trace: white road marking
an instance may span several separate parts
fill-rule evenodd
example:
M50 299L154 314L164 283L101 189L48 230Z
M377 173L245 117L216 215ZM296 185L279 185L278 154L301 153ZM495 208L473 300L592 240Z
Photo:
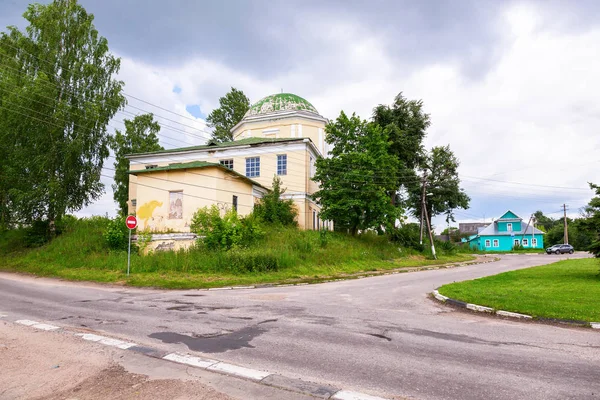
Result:
M41 323L33 325L31 327L42 330L49 331L60 329L60 327L52 325Z
M4 318L7 317L7 314L2 314L4 313L0 312L0 318Z
M115 347L122 349L127 349L133 347L138 345L130 342L126 342L119 340L98 335L92 334L82 334L80 333L75 335L82 337L82 339L99 343L110 346Z
M49 331L60 329L60 327L52 325L36 322L38 321L26 320L17 320L16 323L27 326L30 326L34 328L42 330Z
M16 323L27 326L31 326L39 323L37 321L25 320L17 320Z
M185 354L172 353L163 357L163 359L183 364L185 364L205 369L219 362L216 360L206 359Z
M254 380L259 381L272 374L267 372L247 368L220 362L207 368L207 370L222 372L227 374L245 378Z
M379 397L369 395L357 392L341 390L334 394L330 399L341 400L386 400L386 399Z

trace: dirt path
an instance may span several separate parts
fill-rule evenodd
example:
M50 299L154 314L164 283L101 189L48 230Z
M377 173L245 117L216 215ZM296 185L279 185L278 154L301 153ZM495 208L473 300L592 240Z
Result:
M130 356L123 352L85 342L66 334L43 332L0 321L0 400L23 399L144 399L211 399L226 400L232 398L202 384L189 375L186 379L155 379L146 375L132 373L122 366L137 362L125 359ZM142 358L141 364L149 364Z

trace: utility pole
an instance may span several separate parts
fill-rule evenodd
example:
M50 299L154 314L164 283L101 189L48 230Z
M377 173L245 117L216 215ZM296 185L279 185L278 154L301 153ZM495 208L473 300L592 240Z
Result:
M568 228L566 212L566 204L563 204L564 216L564 244L568 244Z
M426 181L426 173L425 171L423 172L422 185L421 210L420 229L420 245L424 244L423 243L424 218L425 212L425 203Z
M437 260L433 238L431 227L429 220L429 217L426 209L426 205L424 201L424 214L428 229L430 242L431 244L431 248L433 257Z

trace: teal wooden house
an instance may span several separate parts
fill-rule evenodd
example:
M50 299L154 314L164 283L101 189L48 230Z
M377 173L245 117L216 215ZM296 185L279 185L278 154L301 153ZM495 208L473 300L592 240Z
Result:
M544 248L543 238L544 232L525 222L513 212L509 210L498 219L486 227L480 229L477 235L471 236L467 241L472 249L486 251L510 251L516 246L521 246L524 248Z

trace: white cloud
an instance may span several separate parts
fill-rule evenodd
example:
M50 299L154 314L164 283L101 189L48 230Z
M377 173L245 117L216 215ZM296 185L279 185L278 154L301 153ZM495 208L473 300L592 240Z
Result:
M600 55L593 51L600 40L600 27L572 32L556 30L551 22L556 16L531 6L513 5L491 23L504 35L493 66L477 80L462 75L460 60L432 63L416 68L391 56L386 49L388 38L376 35L356 21L333 20L329 17L302 19L304 31L320 40L329 52L320 52L273 76L259 78L247 72L241 59L239 68L233 69L214 60L190 59L178 66L156 67L124 57L120 77L126 82L126 92L184 115L186 104L198 104L205 115L218 105L218 98L232 86L242 89L253 101L282 89L299 94L311 101L324 116L335 119L341 109L368 118L374 106L380 103L390 103L400 90L409 98L423 99L427 113L431 113L432 123L427 141L428 146L449 144L461 161L461 175L543 185L587 188L587 181L600 182L600 136L597 132L600 114L596 88L600 87ZM565 200L575 207L585 204L592 195L592 191L576 191L509 184L465 178L464 185L477 208L464 215L464 219L486 214L488 218L502 212L501 207L512 208L523 214L546 208L556 208ZM192 144L200 142L193 136L164 131L168 135ZM156 109L157 113L187 124L194 123ZM135 105L151 111L151 106L131 101ZM198 120L196 128L205 129L204 121ZM173 86L181 87L181 93L172 93ZM278 62L265 57L264 63ZM181 127L187 132L194 133L193 129Z

